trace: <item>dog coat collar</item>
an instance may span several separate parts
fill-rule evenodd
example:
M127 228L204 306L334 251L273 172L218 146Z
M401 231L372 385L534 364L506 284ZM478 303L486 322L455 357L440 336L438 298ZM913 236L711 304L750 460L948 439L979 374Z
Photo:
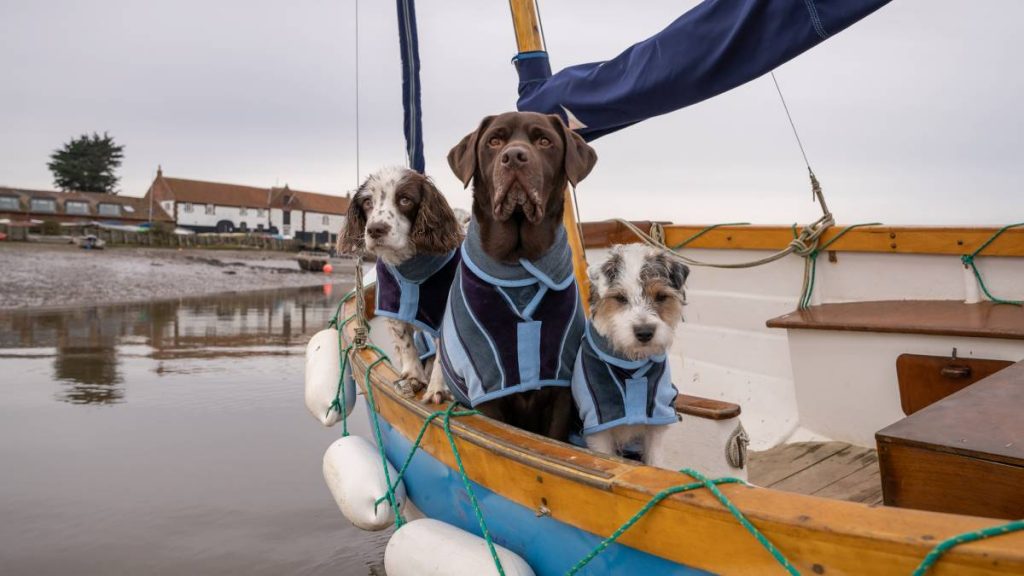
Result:
M585 330L585 335L575 362L571 385L573 395L583 426L583 434L587 435L623 425L657 425L670 424L677 421L674 402L678 392L671 380L670 370L664 354L637 360L627 360L614 355L607 340L592 328L592 324L588 323Z
M524 258L519 260L519 265L511 265L497 261L487 255L482 248L479 225L475 218L470 223L467 235L462 247L462 256L476 275L496 286L508 288L517 288L532 285L541 284L552 290L563 290L573 282L572 254L564 227L559 226L551 248L535 261L531 261Z
M508 395L549 386L569 387L572 367L585 324L572 269L571 253L564 230L560 229L554 246L537 261L522 261L520 267L496 262L484 253L480 244L478 227L473 221L462 249L462 259L450 296L440 339L439 359L450 390L461 403L470 406Z
M434 338L438 335L450 288L458 268L459 257L457 249L442 255L417 255L396 266L385 263L382 259L377 259L376 315L396 319L413 325Z

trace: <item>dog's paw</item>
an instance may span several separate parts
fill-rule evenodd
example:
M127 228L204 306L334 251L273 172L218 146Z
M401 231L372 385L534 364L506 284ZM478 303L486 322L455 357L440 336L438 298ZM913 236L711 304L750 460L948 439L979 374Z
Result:
M443 382L439 385L431 384L427 389L421 398L421 402L425 404L440 404L446 401L452 402L454 398Z
M412 398L425 387L426 383L422 380L415 377L404 377L401 379L396 381L394 384L395 389L405 398Z

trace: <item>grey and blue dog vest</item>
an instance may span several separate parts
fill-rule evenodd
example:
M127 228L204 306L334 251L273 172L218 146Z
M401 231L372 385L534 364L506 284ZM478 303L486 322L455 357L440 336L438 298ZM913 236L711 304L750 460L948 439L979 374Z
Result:
M439 358L448 388L461 404L472 406L508 395L546 387L570 387L572 367L582 337L585 324L572 267L572 256L564 229L560 228L552 247L536 261L521 260L519 265L510 265L492 260L481 248L478 223L473 220L461 250L461 261L448 301L440 338Z
M431 337L438 336L450 289L458 268L459 258L458 249L442 255L417 255L397 266L393 266L378 258L376 266L376 314L411 324ZM431 338L424 338L422 343L432 349Z
M623 425L659 425L675 423L678 419L674 406L677 390L671 380L670 370L664 354L633 361L627 360L614 356L607 341L587 323L585 336L575 363L572 381L572 392L583 426L583 434L587 435Z

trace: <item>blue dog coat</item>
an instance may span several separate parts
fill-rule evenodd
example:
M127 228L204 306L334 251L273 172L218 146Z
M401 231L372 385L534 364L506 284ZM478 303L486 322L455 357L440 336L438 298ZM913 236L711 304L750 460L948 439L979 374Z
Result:
M450 289L458 268L459 258L458 249L442 255L417 255L395 267L378 258L376 266L377 277L376 286L376 315L391 318L414 325L432 338L438 335ZM431 338L424 338L422 344L428 347L426 357L432 354Z
M495 261L485 254L480 243L478 223L473 220L461 250L461 263L451 290L441 332L439 357L448 388L460 403L471 406L508 395L551 386L569 387L573 365L585 325L572 267L572 256L564 229L560 228L552 248L536 261L521 260L519 265L509 265Z
M673 404L678 392L671 380L670 370L664 354L634 361L627 360L614 356L607 341L587 323L585 336L575 363L572 381L572 392L583 426L583 434L587 435L619 426L636 424L655 425L671 424L679 421Z

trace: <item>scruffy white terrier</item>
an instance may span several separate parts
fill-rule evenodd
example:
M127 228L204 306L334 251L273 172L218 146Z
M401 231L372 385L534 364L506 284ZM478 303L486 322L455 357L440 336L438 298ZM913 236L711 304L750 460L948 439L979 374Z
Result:
M612 247L607 260L590 268L592 315L574 368L572 392L583 426L583 434L589 448L602 453L617 454L642 440L645 462L650 464L651 448L668 425L679 421L674 406L677 391L672 382L666 354L671 347L677 326L682 320L685 301L684 284L689 272L687 267L656 249L640 245L618 245Z

